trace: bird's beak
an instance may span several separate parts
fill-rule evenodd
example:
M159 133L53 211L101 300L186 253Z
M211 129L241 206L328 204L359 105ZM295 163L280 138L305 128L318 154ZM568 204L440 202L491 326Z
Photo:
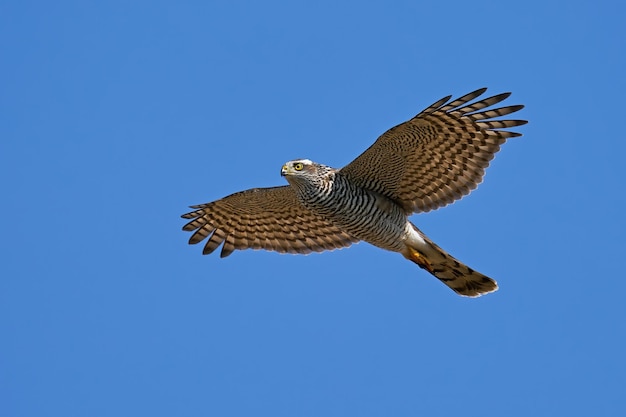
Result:
M287 165L283 165L281 169L281 176L286 176L289 172L288 166Z

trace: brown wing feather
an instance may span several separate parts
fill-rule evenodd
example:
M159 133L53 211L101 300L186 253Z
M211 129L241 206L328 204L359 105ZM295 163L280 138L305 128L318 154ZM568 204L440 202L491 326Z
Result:
M494 118L507 115L522 109L521 104L493 109L488 108L506 99L511 93L501 94L468 104L486 91L484 87L449 103L450 96L439 100L408 121L390 129L378 138L376 142L363 153L340 171L357 184L382 194L400 203L407 213L429 211L446 205L466 195L481 182L489 162L507 139L521 134L500 129L518 126L528 123L523 120L490 120Z
M319 252L349 246L357 240L320 217L310 212L300 204L290 186L269 188L258 188L236 193L216 201L190 207L196 209L181 216L185 219L193 219L182 228L186 231L194 232L189 240L189 244L196 244L208 238L203 250L203 254L210 254L223 243L220 257L226 257L235 250L250 249L264 249L273 251L304 254L314 251Z

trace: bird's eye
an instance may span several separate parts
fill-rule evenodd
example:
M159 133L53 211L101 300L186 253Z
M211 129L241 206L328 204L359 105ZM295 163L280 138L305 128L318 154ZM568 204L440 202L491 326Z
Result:
M302 170L304 166L303 163L295 163L293 166L296 171L300 171Z

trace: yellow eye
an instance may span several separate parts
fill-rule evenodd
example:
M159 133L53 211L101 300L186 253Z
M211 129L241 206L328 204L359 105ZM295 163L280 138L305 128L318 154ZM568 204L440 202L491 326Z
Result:
M294 163L294 165L293 166L296 171L300 171L302 170L304 166L303 163Z

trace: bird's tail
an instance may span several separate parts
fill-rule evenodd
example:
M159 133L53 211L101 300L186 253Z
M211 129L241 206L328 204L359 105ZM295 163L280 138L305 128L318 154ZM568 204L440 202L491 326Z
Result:
M488 293L496 291L498 288L496 281L470 268L453 257L438 246L422 233L418 228L411 224L415 233L407 240L405 249L402 253L404 257L415 263L436 277L458 294L470 297L476 297Z

